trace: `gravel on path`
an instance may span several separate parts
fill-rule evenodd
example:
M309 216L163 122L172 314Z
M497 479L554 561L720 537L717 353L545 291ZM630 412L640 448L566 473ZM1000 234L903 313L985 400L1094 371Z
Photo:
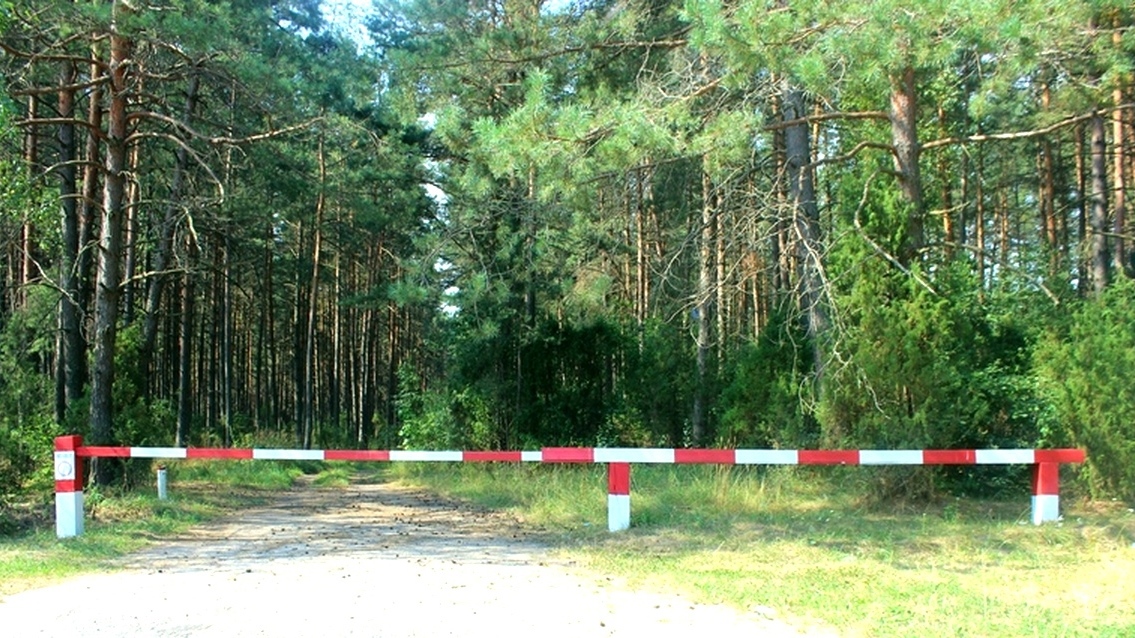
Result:
M390 483L357 483L345 488L296 487L268 506L251 509L163 541L125 560L122 570L78 577L56 585L13 595L0 602L0 637L145 636L149 637L318 636L523 636L776 637L812 635L775 619L722 606L694 604L676 595L632 591L614 580L555 558L549 547L504 515L448 502L416 490Z

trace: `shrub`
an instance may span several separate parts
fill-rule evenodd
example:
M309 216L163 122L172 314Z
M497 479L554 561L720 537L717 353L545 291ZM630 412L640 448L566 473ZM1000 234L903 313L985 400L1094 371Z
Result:
M1050 333L1036 353L1036 365L1045 397L1051 402L1062 430L1053 433L1054 443L1070 443L1087 450L1086 476L1093 496L1116 496L1135 499L1135 283L1125 280L1114 285L1096 298L1086 301L1073 315L1066 330Z

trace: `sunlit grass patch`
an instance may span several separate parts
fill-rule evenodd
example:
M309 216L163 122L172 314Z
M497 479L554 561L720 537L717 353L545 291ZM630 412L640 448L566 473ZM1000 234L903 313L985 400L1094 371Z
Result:
M1066 502L1064 521L1037 527L1030 524L1028 491L1013 500L947 498L935 503L878 502L857 478L866 468L758 468L634 466L632 470L632 530L619 534L606 534L606 475L603 466L420 466L395 471L405 480L481 505L506 508L524 521L561 531L563 551L591 566L642 587L683 592L702 602L727 603L744 610L780 616L801 625L817 624L850 636L1135 636L1135 513L1121 506Z
M224 460L194 459L166 463L171 483L193 484L199 482L235 488L283 489L290 486L297 477L304 473L304 466L297 462L254 460Z
M606 528L606 476L604 467L589 465L573 467L538 464L531 465L403 463L391 466L390 476L395 479L426 487L445 496L474 502L480 506L509 511L529 525L557 530L585 530L597 527Z
M343 488L349 486L353 476L357 473L351 464L343 463L328 463L315 477L313 482L316 486L323 487L330 487Z
M192 460L167 463L170 478L169 499L158 500L155 486L142 486L130 491L113 488L105 489L88 486L85 495L85 532L77 538L58 540L52 527L46 526L13 536L0 538L0 596L86 572L114 569L114 559L137 550L158 539L176 534L199 522L211 519L238 508L265 503L274 491L288 487L302 470L294 464L259 461L218 461Z

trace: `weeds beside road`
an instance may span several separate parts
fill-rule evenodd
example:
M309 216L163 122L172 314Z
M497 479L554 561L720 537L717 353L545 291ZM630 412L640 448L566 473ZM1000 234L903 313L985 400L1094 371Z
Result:
M605 474L603 468L398 466L407 479L451 496L512 510L532 524L561 531L572 553L584 557L589 565L645 586L687 592L700 602L722 602L758 612L785 616L799 623L819 622L849 636L1134 636L1135 628L1135 513L1120 503L1085 503L1066 498L1064 521L1038 527L1028 524L1029 497L1026 489L1011 500L947 499L933 504L871 504L857 484L866 468L740 468L635 466L632 475L632 527L629 533L608 535L605 524Z
M559 548L566 557L644 588L683 592L703 603L721 602L796 624L829 627L843 635L884 636L1135 636L1135 514L1124 504L1081 502L1066 497L1064 521L1036 528L1028 523L1028 492L1004 501L953 498L930 504L869 504L853 478L864 468L793 468L634 467L632 479L632 530L621 534L606 533L606 480L603 466L420 465L358 466L310 464L316 485L343 486L357 473L379 475L486 508L503 509ZM86 570L114 568L123 555L206 519L263 501L301 473L299 465L258 461L237 463L172 463L172 499L164 503L144 494L88 494L93 517L83 538L57 542L50 528L0 541L0 595Z

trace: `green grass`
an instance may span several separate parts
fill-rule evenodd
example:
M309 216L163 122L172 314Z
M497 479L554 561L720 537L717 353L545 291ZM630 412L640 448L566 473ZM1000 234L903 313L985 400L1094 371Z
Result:
M501 466L497 467L420 465L396 470L403 479L453 497L508 510L529 524L548 530L573 557L644 587L683 592L698 600L775 614L797 624L829 626L846 636L1135 636L1135 514L1119 505L1066 502L1065 521L1037 527L1028 524L1028 488L1010 502L952 498L932 505L874 504L859 485L864 468L832 468L828 470L634 466L632 480L632 530L622 534L606 534L605 475L602 467Z
M272 492L288 487L303 470L318 471L321 465L255 461L181 461L168 464L170 483L170 499L159 501L152 486L134 491L87 489L85 496L85 533L78 538L59 540L55 535L49 502L39 504L40 520L28 530L12 536L0 536L0 596L86 572L114 569L115 560L161 538L176 534L193 525L239 508L266 502Z
M396 478L443 495L510 512L574 559L643 587L682 592L701 602L722 603L777 616L797 625L831 627L844 636L1135 636L1135 513L1121 505L1066 501L1064 522L1037 527L1028 524L1028 488L1010 500L949 499L931 505L883 504L867 498L862 476L869 468L728 468L637 465L632 470L632 530L619 534L606 533L606 475L603 466L426 464L373 465L195 461L170 463L171 499L158 502L151 487L131 493L88 491L87 531L81 538L58 541L47 519L39 530L0 539L0 596L87 571L114 569L116 559L151 542L237 508L260 503L304 473L315 474L316 485L342 486L359 473Z

